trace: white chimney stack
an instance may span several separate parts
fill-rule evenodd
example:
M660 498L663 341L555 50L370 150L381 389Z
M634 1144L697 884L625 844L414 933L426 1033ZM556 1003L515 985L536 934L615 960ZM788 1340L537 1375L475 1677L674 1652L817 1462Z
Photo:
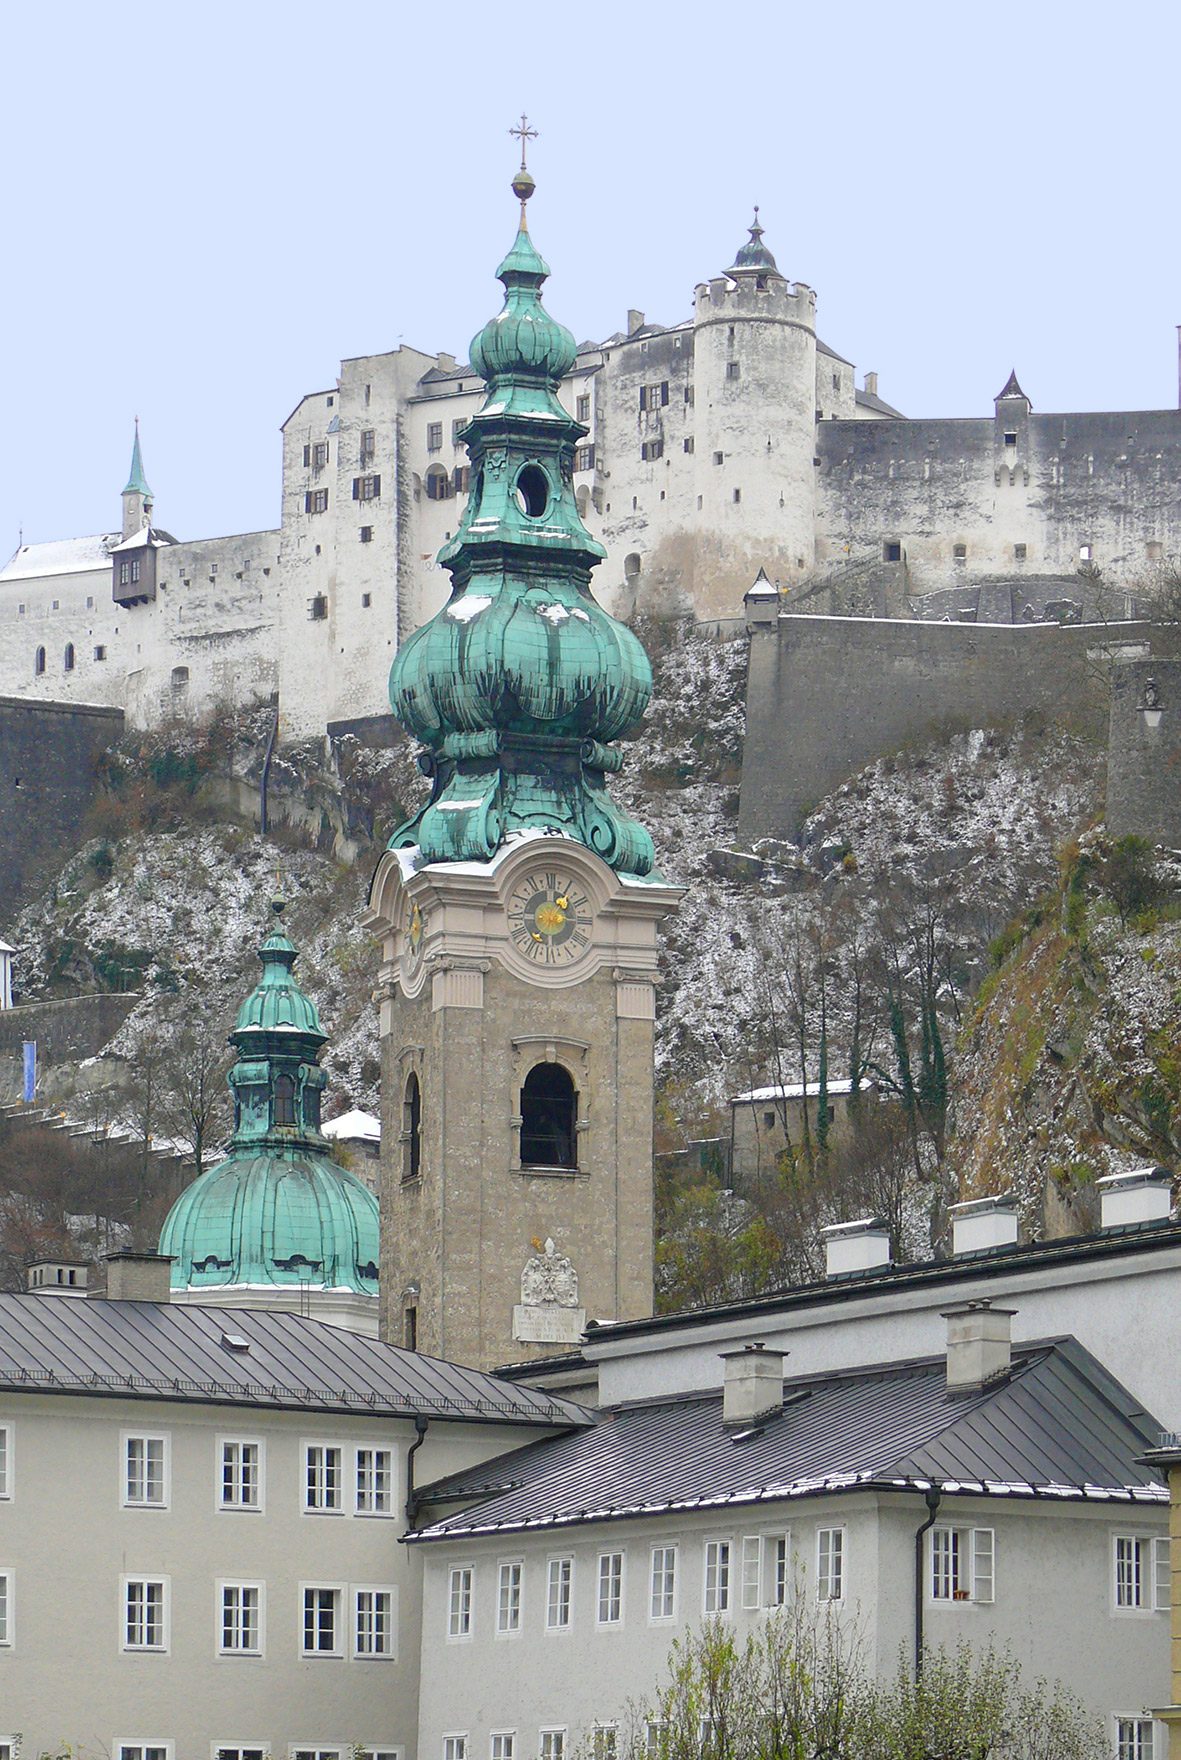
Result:
M58 1295L70 1297L84 1297L87 1293L88 1273L89 1267L87 1261L58 1259L30 1261L27 1266L27 1287L29 1292L41 1295Z
M1097 1181L1101 1203L1101 1229L1106 1230L1165 1220L1169 1217L1172 1207L1172 1176L1169 1170L1159 1167L1148 1167L1103 1177Z
M952 1221L952 1252L956 1256L1015 1245L1018 1239L1018 1220L1016 1200L1011 1192L950 1205L949 1210Z
M724 1365L723 1422L728 1427L747 1426L778 1412L782 1409L785 1351L774 1349L768 1350L763 1342L756 1342L738 1350L721 1353Z
M1012 1356L1011 1323L1015 1310L992 1307L986 1299L966 1303L945 1312L943 1316L947 1323L947 1392L962 1392L978 1390L1010 1371Z
M864 1218L853 1222L827 1226L820 1231L826 1250L826 1274L830 1279L889 1266L892 1262L889 1226L879 1218Z

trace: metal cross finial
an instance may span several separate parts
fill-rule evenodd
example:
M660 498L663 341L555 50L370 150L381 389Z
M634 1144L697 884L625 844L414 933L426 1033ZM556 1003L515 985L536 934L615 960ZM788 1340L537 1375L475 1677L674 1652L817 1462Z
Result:
M512 137L519 139L521 144L521 166L524 170L526 163L527 141L538 138L538 131L529 125L527 116L523 111L519 126L513 127L508 131Z

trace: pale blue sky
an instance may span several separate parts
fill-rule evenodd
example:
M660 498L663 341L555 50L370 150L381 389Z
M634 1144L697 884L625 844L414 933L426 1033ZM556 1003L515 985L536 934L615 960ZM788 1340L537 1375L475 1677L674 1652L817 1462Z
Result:
M1013 365L1037 409L1175 407L1181 293L1175 91L1181 11L1176 5L831 3L824 7L747 4L414 5L257 0L28 6L0 0L5 73L0 125L4 227L0 251L0 340L8 413L0 446L0 553L31 541L107 529L116 523L136 412L160 524L186 539L278 523L279 426L303 393L332 384L340 358L409 344L459 353L500 300L492 273L513 232L511 124L524 107L536 125L532 234L554 270L546 303L582 340L620 327L630 305L663 322L688 315L694 283L730 262L756 200L782 271L817 288L819 333L908 414L983 415Z

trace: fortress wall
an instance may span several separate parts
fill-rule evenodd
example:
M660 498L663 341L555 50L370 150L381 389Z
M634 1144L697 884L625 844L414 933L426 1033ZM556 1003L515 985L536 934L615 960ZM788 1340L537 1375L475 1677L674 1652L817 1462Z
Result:
M19 902L50 863L82 842L83 821L96 792L96 766L99 755L121 736L125 720L121 710L91 705L36 702L0 696L0 935L8 928Z
M917 594L984 574L1069 574L1077 569L1083 544L1108 581L1131 586L1150 580L1157 545L1162 559L1181 555L1181 411L1023 414L1018 410L993 418L868 423L834 420L817 425L817 572L882 562L884 540L898 538L904 547L899 586ZM1017 432L1016 445L1004 445L1006 429ZM953 555L957 542L967 547L964 559Z
M1181 659L1158 658L1116 663L1112 675L1106 816L1108 831L1117 838L1132 833L1173 849L1181 849ZM1146 714L1145 684L1153 678L1161 712L1154 727Z
M784 616L752 632L748 673L747 728L740 802L740 835L746 843L764 835L793 837L802 816L838 784L874 760L928 737L938 728L990 725L1036 710L1058 719L1101 718L1106 709L1108 666L1113 658L1142 658L1154 652L1181 652L1181 632L1139 623L1061 626L962 625L879 619Z

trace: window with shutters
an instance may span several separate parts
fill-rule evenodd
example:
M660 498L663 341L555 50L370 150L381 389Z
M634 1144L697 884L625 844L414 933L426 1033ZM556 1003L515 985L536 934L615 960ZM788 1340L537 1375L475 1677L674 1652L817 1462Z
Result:
M932 1529L929 1542L930 1572L930 1597L937 1602L950 1601L992 1603L995 1597L995 1537L992 1528L964 1528L939 1525Z
M845 1574L845 1531L841 1528L823 1528L818 1531L817 1542L817 1599L822 1600L844 1600Z
M656 384L651 384L640 387L639 396L639 406L641 411L650 411L667 405L669 400L669 387L667 381Z
M466 465L457 465L452 472L452 485L453 493L457 495L469 493L470 484L470 467Z
M460 435L467 424L465 418L461 417L452 420L451 427L451 442L453 447L461 444Z
M362 467L372 462L376 455L375 436L375 431L370 429L360 431L359 462Z
M664 448L663 437L642 443L641 453L643 461L653 461L663 456Z
M352 496L354 500L365 502L380 498L381 492L381 478L377 473L355 477L352 482Z
M325 513L328 507L328 490L326 488L306 492L304 497L306 514L313 515Z
M314 444L312 451L312 469L318 472L326 467L329 461L329 443L326 441Z
M595 446L592 442L575 448L574 457L574 472L586 471L595 469Z
M453 492L449 474L441 465L432 465L426 473L425 483L428 499L440 500L449 498Z
M1113 1571L1114 1607L1117 1612L1139 1612L1168 1611L1170 1606L1170 1544L1168 1536L1118 1535L1113 1538Z

